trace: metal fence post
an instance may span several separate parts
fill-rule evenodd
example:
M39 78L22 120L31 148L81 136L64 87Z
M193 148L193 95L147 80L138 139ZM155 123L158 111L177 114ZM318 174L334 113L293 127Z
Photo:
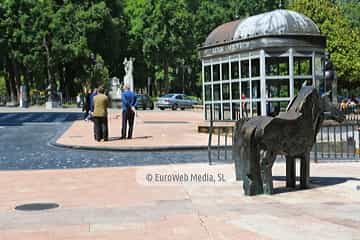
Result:
M225 132L225 162L227 159L227 143L228 133L228 129L225 130L224 128Z
M213 127L213 113L212 104L210 104L210 124L209 133L208 150L208 157L209 165L212 165L211 152L212 137Z

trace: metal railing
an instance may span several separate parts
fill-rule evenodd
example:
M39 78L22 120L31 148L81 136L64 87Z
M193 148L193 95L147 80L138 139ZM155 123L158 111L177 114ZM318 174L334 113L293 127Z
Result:
M58 99L61 106L66 106L77 107L81 108L82 107L82 103L81 101L79 105L77 102L77 98L75 97L62 97ZM34 105L40 106L45 105L46 101L47 101L47 97L43 96L36 95L30 96L28 103L29 105L30 106L36 106ZM0 96L0 106L6 106L7 103L11 102L11 98L8 96Z
M212 120L211 119L209 128L208 151L208 155L209 165L212 165L213 161L213 160L212 156L214 147L216 152L216 157L218 161L221 160L221 153L225 154L222 156L224 156L223 160L228 160L228 152L229 150L231 155L231 151L230 147L231 147L233 143L233 139L236 121L228 120L224 121L216 120ZM217 138L216 145L217 146L213 146L213 136ZM223 139L223 144L221 144L221 139ZM214 123L217 124L214 127Z
M360 121L360 105L351 105L343 109L340 110L345 114L346 118L347 121L356 122Z
M358 122L347 122L340 124L323 124L317 136L316 141L314 145L312 153L314 161L316 162L319 160L360 160L359 149L360 138L359 134L359 130L360 126Z
M44 105L46 101L46 97L42 96L34 95L30 97L30 105Z
M325 124L321 127L310 155L315 162L324 161L360 161L360 122L346 122L341 124ZM236 121L228 121L210 120L208 147L208 161L211 166L214 162L214 153L216 161L227 161L232 154L232 148L235 126ZM229 125L230 122L234 125Z
M5 106L8 101L9 103L10 99L8 96L0 96L0 106Z

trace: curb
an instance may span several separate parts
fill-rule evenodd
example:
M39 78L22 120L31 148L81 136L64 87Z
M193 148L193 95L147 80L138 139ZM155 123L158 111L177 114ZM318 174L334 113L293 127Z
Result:
M74 145L69 145L57 143L56 141L61 137L62 133L61 132L55 136L49 143L50 146L69 149L79 150L100 151L126 152L142 152L146 151L150 152L169 151L180 151L203 150L208 150L208 146L207 145L199 146L184 146L186 145L178 146L164 146L148 147L144 146L140 147L116 147L96 146ZM218 146L212 146L212 150L216 150ZM226 148L223 144L219 147L222 149ZM226 147L231 149L231 146Z
M163 151L179 151L200 150L207 150L209 146L170 146L148 147L112 147L93 146L73 145L66 145L51 141L50 144L55 147L65 148L72 149L80 150L101 151L105 151L126 152L137 152L146 151L150 152ZM221 146L222 149L225 146Z
M65 130L70 126L67 126L56 134L48 143L48 145L55 147L69 149L79 150L100 151L126 152L142 152L146 151L150 152L169 151L179 151L202 150L207 150L208 146L207 145L197 146L188 146L184 145L176 146L162 146L148 147L144 146L140 147L117 147L95 146L75 145L71 145L61 144L56 142L62 135L64 130ZM219 145L221 149L227 148L223 145ZM217 149L217 146L212 146L212 150L213 150ZM231 149L231 146L226 147Z
M101 151L124 152L145 152L145 151L149 152L172 151L180 151L203 150L208 150L208 145L196 146L188 146L184 145L174 146L160 146L148 147L144 146L134 147L115 147L97 146L75 145L69 145L65 144L57 143L57 141L62 135L70 126L71 125L65 126L59 131L48 143L48 145L55 147L66 149L82 150L95 151ZM220 145L220 149L227 148L223 145ZM217 146L212 146L213 150L217 149ZM231 146L226 147L231 149Z

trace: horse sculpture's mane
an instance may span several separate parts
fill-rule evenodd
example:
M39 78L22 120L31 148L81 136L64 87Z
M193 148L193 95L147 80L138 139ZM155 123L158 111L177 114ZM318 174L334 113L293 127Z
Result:
M320 97L315 88L311 86L303 86L298 93L292 100L289 104L287 108L287 113L298 112L302 114L306 114L308 119L312 124L313 135L315 140L316 135L320 128L323 119L323 115L322 110L320 104ZM311 108L312 109L306 109Z

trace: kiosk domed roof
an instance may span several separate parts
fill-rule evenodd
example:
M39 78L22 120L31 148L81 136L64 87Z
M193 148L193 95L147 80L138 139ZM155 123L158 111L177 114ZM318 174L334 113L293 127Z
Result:
M235 40L244 39L269 35L320 35L319 29L311 19L302 14L288 10L273 10L275 11L268 12L243 19L223 24L218 27L210 33L205 42L205 45L212 45Z

